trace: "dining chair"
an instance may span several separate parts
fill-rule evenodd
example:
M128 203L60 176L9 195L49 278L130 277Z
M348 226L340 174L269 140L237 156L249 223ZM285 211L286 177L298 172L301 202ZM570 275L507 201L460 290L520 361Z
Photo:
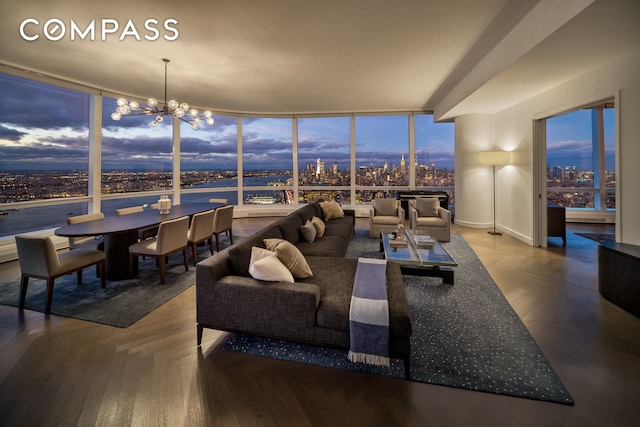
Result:
M187 236L187 240L191 246L194 266L197 264L197 244L206 241L208 241L210 249L211 255L213 255L213 222L215 214L215 210L211 210L193 215Z
M68 240L70 249L76 249L81 248L99 250L104 250L104 242L102 239L98 239L94 236L82 236L80 237L69 237ZM68 225L85 222L102 219L106 216L101 212L96 213L92 213L69 217L66 220Z
M227 204L228 206L228 199L226 198L210 198L209 201L211 203L220 203L226 206Z
M143 240L148 239L157 235L158 230L158 226L153 226L138 230L138 236L139 240ZM120 216L125 215L142 212L144 211L144 206L133 206L131 207L121 208L116 210L116 215Z
M105 288L105 255L104 251L82 248L66 251L58 254L50 237L41 237L26 235L15 235L21 274L21 279L19 303L19 309L24 309L25 298L30 277L47 280L46 289L45 313L50 314L55 279L66 274L77 272L77 279L78 285L82 285L82 269L97 264L100 274L101 287Z
M156 258L160 269L160 283L165 284L165 271L166 257L177 252L182 251L185 271L188 271L188 263L187 248L188 246L187 235L189 228L189 217L185 216L172 220L168 220L160 223L158 230L157 236L135 243L129 247L130 265L130 277L133 277L137 256L148 256Z
M233 215L233 211L234 205L229 205L215 209L215 214L213 220L213 235L215 235L216 241L216 251L220 251L219 236L221 233L228 232L230 243L233 244L233 235L232 229Z

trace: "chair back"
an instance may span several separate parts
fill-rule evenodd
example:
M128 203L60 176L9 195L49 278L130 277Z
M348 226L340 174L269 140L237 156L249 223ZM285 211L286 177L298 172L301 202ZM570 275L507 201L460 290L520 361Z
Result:
M224 198L210 198L209 201L211 203L221 203L226 206L227 204L228 206L228 199Z
M20 269L23 274L43 277L47 277L51 276L53 272L57 270L60 264L53 242L50 237L40 237L25 235L16 235L15 237L19 260Z
M144 210L143 206L135 206L131 207L123 208L115 210L118 216L131 214L141 212L145 211Z
M187 235L189 228L189 217L187 216L186 216L172 220L168 220L160 223L157 238L157 251L161 254L172 252L186 246L188 242L187 239Z
M218 233L232 228L233 216L233 205L229 205L216 209L213 221L213 232Z
M213 230L213 223L215 214L215 210L211 210L209 211L203 212L193 215L187 237L188 241L193 242L201 241L204 239L211 238Z
M66 221L68 225L90 221L94 220L103 219L106 217L101 211L97 213L92 213L70 217L67 218ZM73 248L81 243L85 241L94 240L94 237L78 237L68 237L70 248Z
M375 198L372 202L376 215L393 216L397 215L398 203L397 199L387 198Z

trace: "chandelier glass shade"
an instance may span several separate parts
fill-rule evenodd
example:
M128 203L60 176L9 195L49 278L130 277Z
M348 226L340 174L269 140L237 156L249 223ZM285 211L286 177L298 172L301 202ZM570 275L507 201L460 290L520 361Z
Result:
M170 59L162 59L165 63L165 89L163 105L159 105L157 98L149 98L146 103L146 106L141 106L136 100L129 101L122 97L117 99L117 106L115 111L111 114L111 118L116 121L120 120L123 117L141 115L155 116L149 125L156 127L159 123L163 122L164 116L173 116L184 122L188 123L194 129L198 129L201 123L204 122L209 125L214 125L213 113L207 109L202 114L196 109L191 107L186 103L181 103L172 99L167 102L167 65Z

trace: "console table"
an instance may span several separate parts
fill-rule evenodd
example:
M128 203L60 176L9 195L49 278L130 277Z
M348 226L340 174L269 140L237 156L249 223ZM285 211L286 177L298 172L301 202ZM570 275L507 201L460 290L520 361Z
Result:
M606 299L640 318L640 246L610 242L600 242L598 248L598 262L599 292Z
M563 245L566 245L566 212L565 207L552 205L547 205L547 237L558 237L562 238Z

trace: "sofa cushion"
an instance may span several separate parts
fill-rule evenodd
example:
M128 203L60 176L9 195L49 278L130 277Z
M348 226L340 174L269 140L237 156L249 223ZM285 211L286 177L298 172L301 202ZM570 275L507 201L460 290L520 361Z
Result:
M322 236L324 235L326 227L325 223L317 216L313 216L311 220L312 225L313 225L316 230L317 236L323 237Z
M416 209L420 217L435 217L439 216L438 208L439 206L439 200L434 197L428 197L424 198L416 198Z
M443 218L439 217L419 217L416 219L418 227L447 227L447 223Z
M302 239L300 228L304 223L301 217L297 212L293 212L280 220L277 221L282 237L283 238L293 244L295 244Z
M283 237L278 226L272 226L257 232L253 235L244 240L229 247L229 258L234 271L236 275L248 277L249 275L249 266L252 248L253 246L264 247L264 238L281 238Z
M266 281L283 282L294 283L294 278L292 274L275 253L266 249L254 246L252 249L249 270L250 275L255 279Z
M397 203L396 199L386 198L379 198L374 200L374 204L375 216L397 216Z
M286 267L292 274L294 278L305 278L313 276L313 274L302 252L295 246L289 242L283 239L265 239L264 243L265 243L267 249L274 252Z
M306 257L314 257L318 256L329 257L343 257L346 252L348 244L345 239L339 236L328 236L326 235L322 237L316 237L316 240L312 243L301 241L296 246L304 255Z
M309 220L307 220L305 224L301 227L301 232L303 239L307 242L313 242L318 234L316 228L313 223Z
M327 221L337 218L344 218L344 212L341 206L337 202L333 201L329 201L327 202L320 202L320 206L323 212L324 220Z

